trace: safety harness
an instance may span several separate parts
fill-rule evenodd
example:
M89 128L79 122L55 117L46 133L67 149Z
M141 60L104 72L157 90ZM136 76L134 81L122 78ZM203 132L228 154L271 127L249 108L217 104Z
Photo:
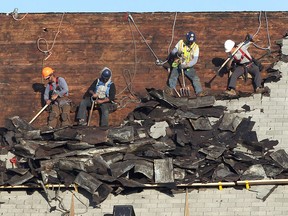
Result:
M244 75L243 73L244 79L245 83L246 82L248 78L248 72L247 68L251 66L253 62L253 59L249 56L241 49L238 50L241 52L241 56L240 59L237 59L235 55L233 57L236 63L236 65L243 66L244 70ZM249 61L249 62L241 64L240 62L244 59L245 56Z
M49 97L50 99L54 91L53 84L51 83L49 83ZM60 77L56 77L56 83L55 81L56 85L56 86L55 90L62 90L60 88L58 78ZM66 93L62 96L67 96L67 93Z
M242 49L239 49L239 51L240 51L242 55L241 55L240 59L237 59L235 55L234 55L233 59L234 58L236 62L240 64L240 63L244 58L245 56L249 61L249 63L243 63L246 65L250 63L252 63L252 58L247 55Z
M49 83L50 92L51 91L55 90L53 88L53 87L52 83ZM58 78L60 77L56 77L56 89L59 85L58 82Z

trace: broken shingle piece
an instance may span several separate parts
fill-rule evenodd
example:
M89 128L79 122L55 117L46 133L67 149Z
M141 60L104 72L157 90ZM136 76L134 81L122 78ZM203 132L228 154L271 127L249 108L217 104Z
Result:
M173 158L168 158L166 159L156 159L155 158L154 163L155 183L169 183L174 182L173 166L172 159Z
M225 113L219 126L219 129L222 130L228 130L234 132L235 132L239 124L240 124L242 120L243 119L238 116L234 114Z
M288 167L288 154L284 151L286 150L281 149L279 150L278 150L270 154L270 157L275 161L282 167L285 169L287 169Z

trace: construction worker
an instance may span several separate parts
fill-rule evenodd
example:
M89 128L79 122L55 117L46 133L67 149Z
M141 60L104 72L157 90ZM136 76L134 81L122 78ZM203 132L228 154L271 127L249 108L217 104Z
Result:
M177 80L182 70L192 83L192 85L197 96L206 96L202 89L201 85L200 80L193 66L197 63L199 56L199 47L196 43L196 36L194 32L190 31L191 32L187 32L184 40L179 40L167 58L169 63L171 61L171 70L168 82L168 92L173 92L176 88Z
M90 97L85 97L81 102L78 110L77 117L78 121L79 121L78 125L87 125L87 108L91 108L93 99L96 106L98 108L99 108L100 117L100 121L99 126L102 127L108 126L109 120L109 113L114 102L115 98L116 90L115 85L111 80L112 76L112 72L108 67L104 67L100 72L100 77L95 80L88 90Z
M44 94L44 101L45 99L47 105L50 105L49 108L48 126L52 128L67 126L71 125L70 120L71 101L68 97L68 86L64 78L62 77L56 77L54 73L54 70L50 67L45 67L42 71L42 75L44 79L48 81L48 83L46 86Z
M248 73L252 75L255 88L254 88L256 93L263 93L264 89L261 85L261 81L262 81L259 67L253 62L253 59L248 50L249 47L253 41L252 35L248 34L245 39L245 41L241 48L232 56L232 55L240 45L235 45L235 42L232 40L226 40L224 44L225 51L231 59L226 65L228 69L229 70L233 72L229 78L229 80L227 89L224 93L228 95L235 96L237 95L236 88L236 83L238 78L243 75L246 80L247 76L247 72Z

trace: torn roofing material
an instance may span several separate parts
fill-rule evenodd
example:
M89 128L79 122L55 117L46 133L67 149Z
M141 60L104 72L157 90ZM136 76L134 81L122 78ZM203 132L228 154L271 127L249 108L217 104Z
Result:
M144 188L152 184L167 188L167 190L174 188L179 184L189 184L197 182L234 181L245 179L266 178L277 178L287 168L282 158L286 156L280 151L272 153L277 141L264 140L258 141L256 133L252 130L254 123L250 118L240 118L235 114L225 114L226 107L214 106L215 99L211 96L194 99L185 99L188 106L183 106L182 102L171 101L163 104L160 100L166 100L161 91L149 89L149 94L158 96L145 102L127 117L124 124L118 127L105 129L94 127L86 127L78 126L61 128L56 130L43 131L32 128L27 123L17 116L10 118L9 127L1 133L1 146L12 153L8 161L1 163L1 185L38 185L39 180L46 184L76 184L90 193L94 202L98 204L104 201L110 192L115 194L133 188ZM27 138L27 132L36 131L38 135ZM209 121L209 116L214 118L213 124ZM7 165L11 166L11 160L14 166L8 169Z

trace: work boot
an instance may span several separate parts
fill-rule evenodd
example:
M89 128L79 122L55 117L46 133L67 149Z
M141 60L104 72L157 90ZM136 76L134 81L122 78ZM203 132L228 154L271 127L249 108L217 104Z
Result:
M169 96L174 96L173 89L167 86L166 86L164 90L164 93Z
M79 119L78 125L81 126L86 126L87 124L87 122L83 119Z
M257 87L255 91L256 94L261 94L265 92L265 89L261 87Z
M203 97L207 95L207 92L202 91L197 94L195 95L198 97Z
M237 94L235 90L233 89L229 89L224 92L224 93L230 96L236 96Z

